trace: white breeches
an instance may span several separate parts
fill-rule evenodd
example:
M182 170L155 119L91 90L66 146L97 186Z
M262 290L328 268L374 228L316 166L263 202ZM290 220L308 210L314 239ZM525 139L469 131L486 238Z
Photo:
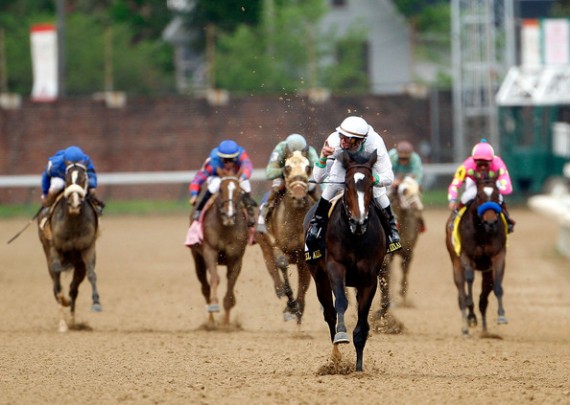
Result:
M51 177L50 182L49 193L55 193L60 191L64 189L65 187L65 180L58 177Z
M465 184L465 189L460 199L461 203L465 205L468 202L476 198L477 192L477 186L475 182L475 181L470 178L467 178ZM501 193L499 196L499 202L502 203L503 201L503 196Z

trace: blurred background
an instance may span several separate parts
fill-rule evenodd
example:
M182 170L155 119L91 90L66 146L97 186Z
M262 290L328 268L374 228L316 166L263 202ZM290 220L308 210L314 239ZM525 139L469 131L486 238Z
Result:
M187 201L187 185L210 151L223 139L232 138L248 150L256 170L254 189L258 196L270 187L262 174L273 146L292 132L302 133L316 149L347 115L362 115L384 139L390 149L398 140L410 140L426 165L425 193L435 192L445 202L445 190L457 165L468 156L473 145L486 137L508 165L519 201L568 181L570 151L570 1L530 0L245 0L0 0L0 205L37 205L40 194L39 176L51 154L74 143L90 155L100 176L100 196L107 201L150 200Z

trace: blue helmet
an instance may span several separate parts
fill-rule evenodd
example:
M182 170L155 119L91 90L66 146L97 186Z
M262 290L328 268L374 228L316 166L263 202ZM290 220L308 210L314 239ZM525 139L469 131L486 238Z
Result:
M224 159L231 158L235 158L238 156L239 152L239 147L237 143L235 141L231 140L223 140L218 147L218 149L217 153L219 157Z
M66 148L64 152L64 160L70 162L79 162L84 160L85 159L85 155L81 149L79 147L75 146L71 146L67 148Z

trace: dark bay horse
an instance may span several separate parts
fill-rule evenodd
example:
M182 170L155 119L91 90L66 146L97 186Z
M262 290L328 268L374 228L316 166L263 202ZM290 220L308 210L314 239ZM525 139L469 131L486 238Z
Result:
M408 287L408 276L410 268L414 255L414 250L420 232L421 218L423 207L419 185L415 179L409 176L405 176L397 187L391 190L389 194L391 205L398 222L402 248L392 254L386 256L379 279L380 286L381 300L380 309L376 315L379 319L383 319L387 314L390 304L390 281L395 257L399 255L400 261L400 267L402 271L399 295L401 296L403 304L406 305L406 299Z
M477 196L464 210L459 212L460 217L456 234L452 222L454 217L453 213L446 225L446 245L452 262L454 281L458 290L458 302L462 317L462 332L464 336L469 334L468 328L477 326L477 318L474 312L473 295L473 284L475 276L475 271L480 271L482 275L481 293L479 300L479 307L482 317L482 334L487 335L487 323L486 312L488 304L488 297L493 290L498 302L498 324L504 324L508 323L503 306L503 279L505 268L507 229L499 201L499 192L494 179L483 179L477 183Z
M356 351L356 371L363 371L363 353L370 327L368 321L369 312L378 284L377 279L386 249L386 238L373 201L373 183L372 168L377 158L376 151L368 157L360 157L345 151L341 157L341 162L346 170L344 194L332 210L325 237L326 251L324 256L308 264L316 285L318 298L323 308L324 318L329 327L330 337L333 344L332 360L337 361L340 357L340 351L336 345L349 342L345 320L345 312L348 306L346 287L355 287L356 292L358 319L353 334L353 340ZM306 230L315 205L304 219Z
M208 322L211 327L215 324L213 314L220 311L218 296L218 288L220 281L220 276L218 272L218 265L225 265L227 269L227 290L223 300L224 311L223 326L230 326L230 312L237 302L234 293L235 284L242 268L242 262L248 240L247 215L242 200L242 191L237 177L229 176L221 178L220 191L210 198L210 202L204 210L203 221L203 241L199 244L192 245L191 250L195 265L196 274L201 284L201 291L208 305Z
M278 200L267 225L267 232L256 234L256 239L262 250L265 263L269 273L273 280L276 294L279 299L284 295L288 298L283 317L288 320L296 316L297 324L301 323L305 305L305 296L310 284L311 275L304 257L304 242L303 221L304 217L310 208L315 202L308 193L310 167L308 159L300 151L296 151L286 159L283 173L285 184L285 192ZM297 299L289 282L288 268L290 264L296 265L298 272L298 278Z
M92 287L92 311L101 311L96 283L97 279L95 271L96 251L96 239L98 235L98 219L96 211L88 199L88 177L86 167L80 164L76 163L67 166L65 178L65 189L53 206L48 215L38 216L38 225L43 222L43 228L38 226L39 236L46 257L49 273L52 279L54 296L60 307L60 313L59 332L65 332L71 327L75 327L75 308L79 286L87 274ZM61 273L73 269L73 276L67 297L63 290L61 280ZM70 307L71 320L69 324L66 320L64 310L66 306Z

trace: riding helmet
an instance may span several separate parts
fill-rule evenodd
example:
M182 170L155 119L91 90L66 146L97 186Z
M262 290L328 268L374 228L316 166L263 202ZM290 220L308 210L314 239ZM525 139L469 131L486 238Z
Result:
M488 143L486 139L482 139L481 142L475 145L472 151L472 155L473 159L478 160L482 160L489 161L493 160L495 155L492 146Z
M302 135L295 133L293 133L286 138L286 145L288 150L292 152L297 151L302 151L306 149L307 145L307 143L305 139Z
M78 162L84 160L85 156L83 152L79 147L75 146L71 146L67 148L66 148L64 152L64 160L70 162Z
M339 127L335 128L337 132L342 135L351 138L364 138L368 135L369 127L367 123L363 118L355 116L350 116L345 118Z
M235 158L238 156L239 152L239 147L237 143L235 141L231 140L224 140L219 144L217 153L220 158Z
M414 149L411 143L407 141L401 141L397 144L396 148L396 152L397 150L398 157L403 158L410 157Z

